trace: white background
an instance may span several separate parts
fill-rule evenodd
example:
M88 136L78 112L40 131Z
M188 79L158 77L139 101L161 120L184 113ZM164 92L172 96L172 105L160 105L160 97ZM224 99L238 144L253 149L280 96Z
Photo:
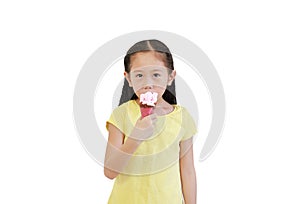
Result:
M103 176L103 168L91 159L79 142L73 121L72 104L74 87L78 75L87 58L99 47L109 40L123 34L135 31L152 29L169 31L185 37L197 44L208 56L216 68L224 86L227 106L225 127L220 142L211 156L202 163L195 161L198 183L198 203L208 204L229 203L300 203L300 173L299 157L300 153L299 108L300 65L299 58L300 51L299 8L296 0L278 1L257 0L251 1L186 1L178 3L174 1L112 1L108 2L94 1L8 1L0 3L0 92L1 96L0 105L0 162L0 203L106 203L113 183Z

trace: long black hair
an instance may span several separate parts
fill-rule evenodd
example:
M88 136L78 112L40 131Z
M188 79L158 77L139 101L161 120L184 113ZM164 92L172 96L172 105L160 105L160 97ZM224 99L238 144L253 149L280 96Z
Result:
M171 53L169 49L165 44L160 41L154 39L152 40L147 40L141 41L136 43L129 49L124 58L124 64L125 70L128 74L130 71L130 62L131 58L135 53L140 52L150 51L154 51L161 54L166 67L169 68L169 73L171 73L174 68L173 58ZM122 94L120 99L119 104L120 105L130 100L134 100L138 98L134 92L133 88L129 86L128 82L124 76L124 84L122 90ZM177 104L175 88L175 79L174 79L171 85L167 87L162 97L166 101L170 104Z

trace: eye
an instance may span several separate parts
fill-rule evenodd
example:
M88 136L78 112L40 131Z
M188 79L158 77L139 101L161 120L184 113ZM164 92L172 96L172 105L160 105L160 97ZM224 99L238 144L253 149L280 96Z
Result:
M162 76L158 73L154 73L153 76L155 77L159 77Z
M142 74L136 74L136 77L139 78L143 76Z

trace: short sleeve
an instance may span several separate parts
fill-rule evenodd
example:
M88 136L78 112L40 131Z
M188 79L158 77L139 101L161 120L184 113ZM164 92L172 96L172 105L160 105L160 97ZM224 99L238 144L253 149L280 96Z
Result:
M181 140L182 141L186 140L194 136L197 132L197 127L194 120L187 110L186 108L182 108L182 126L184 129L184 134Z
M116 127L122 132L124 133L124 129L125 129L124 125L125 111L125 106L122 105L114 109L109 118L106 122L106 128L108 131L108 123L110 123L114 125Z

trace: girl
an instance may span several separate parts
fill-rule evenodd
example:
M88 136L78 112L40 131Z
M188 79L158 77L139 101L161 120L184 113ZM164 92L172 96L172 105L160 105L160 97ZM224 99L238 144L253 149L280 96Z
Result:
M108 203L113 204L196 204L196 177L193 158L193 135L197 132L195 124L192 118L188 112L184 107L177 105L175 90L175 80L176 72L174 69L172 55L166 45L157 40L145 40L134 44L128 51L124 59L125 70L124 75L124 83L119 105L112 113L106 124L106 127L109 133L105 157L104 172L105 176L111 179L116 178ZM140 106L140 97L147 92L157 93L157 100L152 112L149 116L141 117Z

